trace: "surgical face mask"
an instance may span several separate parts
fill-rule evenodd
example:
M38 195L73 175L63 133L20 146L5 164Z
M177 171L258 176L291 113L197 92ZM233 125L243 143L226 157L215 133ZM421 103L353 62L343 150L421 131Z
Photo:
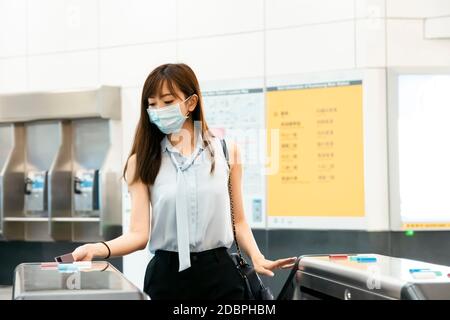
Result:
M181 129L183 124L188 117L182 114L181 110L180 103L175 104L159 108L152 107L150 106L147 110L149 117L150 121L156 125L160 130L162 132L166 134L174 133L178 133ZM190 96L181 103L183 103L188 100L192 96Z

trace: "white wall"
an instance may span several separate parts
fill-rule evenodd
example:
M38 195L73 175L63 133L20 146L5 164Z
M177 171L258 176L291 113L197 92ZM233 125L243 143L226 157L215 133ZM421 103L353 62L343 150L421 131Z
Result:
M361 68L382 68L394 66L450 66L450 40L424 40L423 23L425 17L450 15L450 0L188 0L0 0L0 93L27 91L82 88L107 84L123 86L123 151L128 154L137 118L140 91L147 74L160 63L181 61L192 65L201 81L262 77L318 71ZM132 260L126 260L125 271L137 284L148 257L147 253L137 253ZM381 82L373 90L383 96L385 89ZM382 99L379 108L383 111L387 107Z

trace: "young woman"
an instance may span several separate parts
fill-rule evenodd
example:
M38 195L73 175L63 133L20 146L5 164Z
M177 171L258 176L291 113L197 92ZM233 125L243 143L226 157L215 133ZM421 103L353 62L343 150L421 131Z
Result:
M146 80L142 92L140 117L131 152L124 170L124 175L131 198L130 231L111 241L86 244L74 250L73 255L76 260L85 260L125 255L145 248L147 244L154 255L147 267L144 283L144 290L153 299L245 299L243 281L227 251L233 243L228 184L229 172L231 181L231 193L234 211L237 242L251 259L256 271L261 274L272 276L275 269L289 267L296 259L290 258L273 261L267 260L258 248L244 214L241 186L242 170L238 146L227 142L230 158L228 166L220 140L210 132L204 117L202 99L197 78L191 68L184 64L164 64L152 71Z

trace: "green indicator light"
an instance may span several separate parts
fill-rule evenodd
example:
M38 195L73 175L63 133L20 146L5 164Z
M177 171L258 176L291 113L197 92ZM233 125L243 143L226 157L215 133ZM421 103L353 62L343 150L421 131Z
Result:
M405 235L410 237L414 236L414 231L412 230L407 230L405 233Z

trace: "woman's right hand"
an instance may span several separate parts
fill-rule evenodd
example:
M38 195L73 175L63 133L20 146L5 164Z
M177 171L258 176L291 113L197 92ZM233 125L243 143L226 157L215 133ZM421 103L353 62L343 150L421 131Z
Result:
M90 243L77 247L72 253L72 255L74 259L74 261L92 261L95 256L96 251L95 244Z

